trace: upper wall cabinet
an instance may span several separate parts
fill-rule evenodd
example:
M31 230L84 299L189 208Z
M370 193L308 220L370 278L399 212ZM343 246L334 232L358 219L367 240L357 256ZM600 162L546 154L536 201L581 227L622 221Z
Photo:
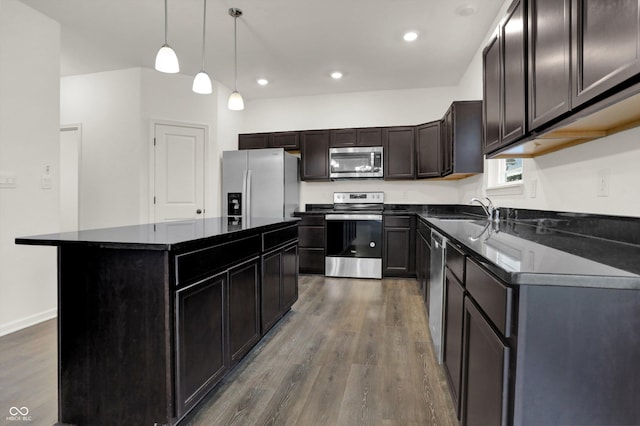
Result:
M315 131L307 131L301 132L300 140L301 154L301 179L308 181L324 181L329 180L329 163L328 156L330 137L330 130L317 130Z
M300 150L299 139L299 132L291 131L289 132L280 132L272 133L270 137L269 144L269 148L283 148L286 150Z
M268 148L269 143L270 133L256 133L252 134L238 134L238 150L253 149L259 149Z
M367 146L382 146L382 128L376 127L369 128L359 128L337 129L331 130L330 143L331 147Z
M442 146L442 176L450 178L463 178L475 174L482 173L484 164L482 156L482 101L457 101L452 104L442 120L441 128Z
M497 39L491 40L484 50L484 129L485 135L484 152L493 157L534 157L635 127L640 123L640 0L518 0L513 3L499 28ZM521 59L518 51L522 41L528 42L524 57L526 65L527 97L518 103ZM521 123L523 110L527 116L526 124ZM496 42L500 46L496 55Z
M575 108L640 73L640 0L599 0L583 1L573 0L573 74L574 88L572 100Z
M498 35L493 37L483 52L483 79L485 134L483 148L483 153L490 153L517 140L525 135L527 119L526 96L527 78L526 55L526 0L517 0L509 7L507 15L498 30Z
M383 144L384 150L383 154L384 168L384 180L399 179L415 179L415 147L414 143L415 135L415 127L410 126L404 127L391 127L383 129Z
M571 39L570 12L570 6L571 0L529 0L529 34L528 38L529 82L528 92L529 96L529 114L528 121L529 129L534 130L542 126L570 110L571 97L570 76L570 43Z
M526 112L526 15L525 0L517 0L510 7L505 20L500 29L500 36L501 64L503 77L502 81L501 138L501 145L507 144L520 138L525 134L527 117Z
M438 177L442 176L441 146L441 128L440 121L437 121L423 124L416 127L416 144L417 164L416 177L420 179L423 178Z

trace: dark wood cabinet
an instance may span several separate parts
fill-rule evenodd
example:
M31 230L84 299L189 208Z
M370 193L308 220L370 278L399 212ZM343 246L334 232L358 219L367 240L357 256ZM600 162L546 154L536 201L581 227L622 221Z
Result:
M286 150L296 150L300 149L299 138L299 132L292 131L290 132L279 132L271 133L269 140L268 147L273 148L282 148Z
M370 128L360 128L356 129L357 135L357 146L383 146L382 132L382 128L376 127L372 127Z
M442 173L441 148L442 141L440 133L441 131L440 120L420 125L416 127L416 164L417 168L416 173L417 178L441 177Z
M572 74L573 87L572 96L572 106L575 107L595 98L640 73L640 0L600 0L584 1L572 0L573 45Z
M415 216L407 216L385 215L383 219L383 276L388 277L392 276L403 277L415 276Z
M276 250L263 256L262 263L262 281L261 304L261 318L262 334L266 333L277 321L280 317L280 293L283 259L283 254L281 250Z
M325 221L324 214L312 215L304 214L299 224L299 272L306 274L317 274L324 275L325 271Z
M331 130L330 135L330 147L348 147L357 145L357 130L354 128L349 128L347 129L337 129Z
M484 133L483 144L483 152L488 153L493 151L500 147L500 143L501 97L501 86L502 76L500 62L500 45L498 36L496 34L489 42L483 52L483 129Z
M256 133L252 134L238 134L238 150L253 149L263 149L269 147L270 133Z
M261 336L260 321L260 310L259 301L260 293L259 256L252 260L235 267L229 270L229 344L231 366L236 363L258 342Z
M429 289L431 248L430 239L430 228L418 218L416 237L416 258L415 262L416 268L416 275L418 282L418 286L420 290L427 314L429 310Z
M319 130L317 131L308 131L302 132L300 137L301 159L301 179L309 181L318 181L329 180L329 170L328 153L330 141L330 130Z
M449 384L455 409L459 418L460 415L460 399L463 337L464 301L465 290L462 283L453 273L449 268L445 268L445 281L444 332L443 365Z
M482 154L482 101L456 101L451 104L441 123L442 176L467 175L482 173L484 169L484 162Z
M528 19L528 70L529 74L528 85L528 126L529 130L536 130L571 110L570 64L571 60L571 27L570 22L571 0L529 0Z
M222 377L229 367L229 349L227 333L227 273L225 272L179 290L176 294L176 363L177 367L176 382L176 402L179 415L184 413L194 406Z
M501 145L505 145L515 141L525 135L527 118L526 99L527 82L526 53L526 0L516 0L510 7L504 22L500 27L501 59L502 72L503 76L501 119Z
M262 256L262 281L261 304L261 320L262 334L265 334L291 307L298 297L298 257L297 242L274 250Z
M467 296L464 303L464 339L463 388L461 414L461 422L462 426L471 425L501 425L508 424L508 412L509 378L508 374L510 350L489 324L473 301Z
M383 144L384 150L383 154L384 160L384 180L415 179L415 127L409 126L404 127L392 127L383 129Z

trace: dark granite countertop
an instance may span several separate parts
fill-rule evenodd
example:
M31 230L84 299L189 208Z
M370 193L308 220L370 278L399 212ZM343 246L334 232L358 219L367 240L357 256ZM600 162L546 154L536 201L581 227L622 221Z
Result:
M260 231L264 231L277 228L288 223L295 223L300 219L294 218L269 218L255 217L243 220L226 217L217 217L180 221L173 221L136 225L57 233L16 238L16 244L37 245L47 245L56 246L70 244L80 244L104 247L155 250L166 250L179 249L182 245L200 240L209 240L214 243L216 239L226 239L237 238Z
M623 242L554 229L553 225L558 225L550 219L539 219L530 223L509 219L496 224L481 218L456 215L421 213L421 217L488 269L507 283L517 285L541 285L633 289L640 290L640 246Z

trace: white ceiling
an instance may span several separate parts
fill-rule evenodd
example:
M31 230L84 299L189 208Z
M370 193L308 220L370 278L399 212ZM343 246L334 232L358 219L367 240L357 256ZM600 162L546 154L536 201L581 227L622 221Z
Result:
M246 99L347 92L417 88L455 85L474 56L504 0L207 0L207 36L205 68L211 77L233 89L233 18L227 13L230 7L240 8L244 15L238 19L238 89ZM63 76L142 66L153 68L155 54L164 41L164 0L21 0L26 4L61 23L61 72ZM182 74L194 75L200 70L203 0L168 0L169 16L168 41L178 55ZM418 31L419 39L412 43L403 42L402 35L409 30ZM471 16L462 16L456 11L465 6L473 6L477 12ZM339 69L345 76L339 81L332 80L328 74ZM271 83L263 88L255 82L258 77L266 77Z

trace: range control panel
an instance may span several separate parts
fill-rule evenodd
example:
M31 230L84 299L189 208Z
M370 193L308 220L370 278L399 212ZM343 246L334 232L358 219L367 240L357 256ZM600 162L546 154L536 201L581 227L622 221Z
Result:
M333 195L333 200L334 204L356 204L354 203L363 204L363 203L370 204L384 204L384 192L335 192Z

